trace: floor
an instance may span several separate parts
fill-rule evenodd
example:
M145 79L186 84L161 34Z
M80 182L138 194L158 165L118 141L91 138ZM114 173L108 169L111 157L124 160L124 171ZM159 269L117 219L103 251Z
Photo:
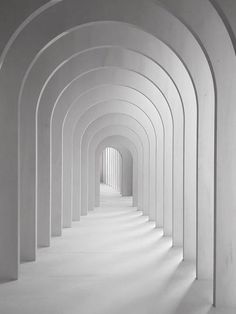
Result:
M0 284L0 314L90 314L208 314L234 314L235 310L217 309L211 308L211 283L206 281L195 281L194 276L194 265L182 261L182 253L180 248L171 248L171 239L162 236L162 230L154 228L154 224L133 207L131 198L121 198L119 194L103 184L101 190L102 195L101 206L90 213L79 222L73 224L73 228L63 230L63 238L52 238L52 247L38 250L37 262L21 264L21 275L18 281Z

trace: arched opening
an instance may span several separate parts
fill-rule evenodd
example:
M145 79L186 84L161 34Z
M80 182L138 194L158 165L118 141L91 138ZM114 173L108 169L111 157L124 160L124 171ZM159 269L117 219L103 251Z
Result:
M119 193L123 197L131 197L132 204L134 204L133 199L133 159L131 153L126 149L121 147L118 149L114 147L118 147L114 144L113 147L106 147L102 152L99 159L100 169L100 195L101 197L104 190L104 185L111 187L110 191L114 190Z
M122 180L123 176L123 173L122 168L123 164L121 155L118 150L112 147L108 147L101 153L100 158L100 182L101 184L105 184L111 187L115 190L122 194L124 194L122 192L124 188ZM131 192L128 196L132 195L132 182L131 185Z

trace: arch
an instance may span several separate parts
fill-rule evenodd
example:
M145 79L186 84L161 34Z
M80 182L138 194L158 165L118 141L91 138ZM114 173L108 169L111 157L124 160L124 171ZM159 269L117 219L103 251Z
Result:
M107 69L105 70L111 73L109 75L105 80L101 79L103 72L101 69L99 72L100 73L92 72L96 74L96 77L94 78L88 75L86 80L90 83L86 83L91 85L92 87L93 85L94 80L96 80L96 84L99 77L100 82L104 84L109 82L110 83L111 83L113 79L112 74L116 77L117 83L118 85L118 74L117 76L118 69ZM56 102L58 106L58 110L56 106L54 112L54 114L57 110L59 111L60 110L60 106L64 106L66 109L70 104L70 100L67 99L63 97L63 101ZM76 84L74 84L73 88L77 93L81 88L82 84L84 84L84 81L82 81L80 76L80 80L76 81ZM58 143L57 145L60 145L60 131L57 130L57 133L55 130L55 135L52 135ZM55 208L60 208L59 203L58 193L56 193L54 198L52 195L52 201L53 199L57 200ZM73 123L72 125L73 118L74 120L76 116L72 113L72 119L69 120L67 128L72 128ZM177 150L177 146L182 144L177 144L179 145L175 145L176 152L175 156L179 157L179 161L181 158L177 155L182 153L181 149ZM60 154L60 150L58 147L55 154L55 158L57 159L57 164L60 165L60 162L58 162L58 155ZM179 176L175 175L177 176L179 180L181 177L181 165L180 166L181 161L177 162L179 163L180 167L176 168L179 170ZM69 89L67 93L71 100L71 95L74 95L73 94L70 89ZM63 110L59 119L61 120L64 115L65 109L63 109ZM55 171L55 175L56 173L60 173L60 169L56 167ZM58 182L58 190L60 194L60 185ZM135 81L139 82L137 76ZM176 139L177 137L181 142L181 140L177 135ZM152 87L149 86L150 92ZM149 94L153 96L154 95L149 92ZM59 128L59 126L55 126L55 128ZM126 72L123 72L123 78L125 73ZM57 174L57 178L56 183L58 180L58 176ZM53 123L56 124L57 120ZM74 100L74 106L76 105ZM166 168L170 169L170 166ZM176 186L178 186L179 187L180 186L176 184ZM145 84L143 81L143 85ZM69 142L69 138L67 138L68 140ZM146 86L148 86L147 83ZM104 86L101 87L104 88Z
M123 138L127 139L130 145L130 149L132 149L132 155L138 170L139 171L135 172L135 177L138 177L137 186L138 195L137 202L137 207L140 211L144 209L143 198L144 200L144 194L148 192L145 183L147 180L148 173L147 160L148 160L145 155L146 148L145 147L146 143L142 141L142 134L137 126L138 125L136 121L128 116L121 114L108 114L101 117L95 120L88 126L87 131L87 139L84 147L88 154L87 164L94 165L93 160L90 160L90 158L94 158L95 154L95 146L98 147L100 142L109 135L109 137L118 135ZM94 172L91 165L89 169L90 173L92 176L89 187L89 200L91 196L93 201L93 186L92 186L94 177L93 176ZM92 142L96 145L92 147L91 142ZM126 123L131 122L130 126Z
M114 121L118 121L118 117L124 125L128 124L128 126L133 128L139 135L142 141L144 149L144 171L146 174L144 177L144 183L146 187L143 191L143 210L145 214L150 214L151 218L155 219L155 212L149 202L152 190L149 190L151 184L155 184L155 178L150 176L150 169L156 173L156 166L153 158L155 155L155 143L151 127L149 123L140 111L136 110L132 105L128 106L120 101L114 101L108 102L94 106L93 110L88 110L81 120L80 126L81 126L80 132L75 133L75 138L78 144L81 137L81 148L77 145L74 145L74 154L79 155L81 150L81 163L83 163L83 167L81 170L81 180L87 180L86 168L87 160L86 146L89 140L90 133L93 132L93 125L100 122L103 127L106 122L106 120L102 123L98 118L104 116L111 121L113 121L112 115L115 115ZM82 213L86 214L87 210L86 199L87 201L87 196L86 183L82 185L81 196L81 205ZM79 173L74 167L73 172L74 174ZM117 104L119 104L119 111L117 111ZM78 158L74 158L74 160L78 160ZM133 115L131 112L132 109ZM81 135L79 135L81 131ZM74 166L76 166L75 162Z
M29 134L30 134L30 133L29 132Z
M152 7L153 10L152 11L151 13L155 14L153 12L154 12L155 6L153 5L153 7ZM224 80L227 77L227 75L225 75ZM220 66L218 66L218 69L220 69ZM233 73L230 70L229 73ZM222 144L221 147L223 145L221 141L220 144ZM193 2L191 1L192 4ZM203 8L204 6L202 5ZM226 189L227 191L229 190ZM225 74L226 71L224 73ZM147 7L144 7L147 8ZM188 49L185 49L188 50ZM228 77L231 78L231 77ZM221 50L221 51L223 51ZM222 174L224 174L222 173ZM113 12L113 11L112 11ZM200 15L201 16L201 15ZM194 19L193 19L194 20ZM155 25L156 26L156 25ZM158 27L157 27L158 28ZM174 27L173 27L174 28ZM206 37L207 37L207 36ZM179 39L179 38L178 39ZM214 47L215 48L215 47ZM188 51L189 52L189 51ZM213 55L213 54L212 55ZM213 56L214 57L214 56ZM216 59L216 58L215 58ZM230 76L230 75L229 75ZM223 99L222 99L223 100ZM206 163L207 164L207 163Z
M95 205L96 207L100 205L99 181L98 170L97 172L99 161L99 157L104 151L107 147L112 147L120 154L122 162L121 169L121 179L118 174L118 180L121 180L120 191L122 196L133 196L133 206L137 207L138 192L137 188L138 172L138 165L137 160L136 149L133 145L127 138L121 136L115 135L117 136L107 136L103 141L99 143L99 147L97 147L95 155Z
M108 91L106 86L102 86L98 89L93 89L88 93L85 94L86 97L81 98L77 100L71 108L74 109L71 113L71 117L74 117L74 124L68 119L68 126L72 126L72 131L74 125L74 137L76 141L78 139L82 131L80 121L82 121L82 115L84 110L91 108L95 105L99 106L99 103L111 101L122 101L122 99L119 100L119 96L123 98L128 104L140 109L144 113L151 123L155 133L155 139L157 135L161 138L162 134L162 125L158 117L159 116L155 117L156 113L152 106L146 98L141 94L136 94L136 92L125 87L119 86L114 87L110 86ZM63 142L65 146L63 148L64 152L69 156L67 157L63 157L65 161L65 168L67 163L69 168L69 162L70 158L69 154L71 149L69 144L70 144L69 138L65 137ZM162 146L163 141L162 139L158 140L159 152L158 156L160 159L158 171L162 172L163 159L162 155L163 150ZM70 177L66 181L66 187L69 188ZM69 190L67 199L69 199L70 192ZM117 95L118 97L116 100L115 95ZM171 154L171 150L167 152ZM156 150L155 154L158 152ZM77 105L80 104L80 107Z
M91 141L95 142L94 143L94 154L98 155L100 150L103 145L113 145L116 147L124 147L129 149L132 155L133 161L133 175L133 184L134 188L133 201L135 207L136 205L138 210L142 210L142 198L144 186L143 185L144 168L143 167L143 145L140 138L136 132L130 128L126 126L113 125L109 125L107 120L106 124L108 125L97 131ZM98 189L96 190L97 183L95 181L95 203L98 203L96 199L98 199ZM111 141L115 138L116 142L112 144ZM93 148L90 142L89 150ZM94 156L93 153L89 154L90 156ZM105 120L105 117L101 118ZM90 182L93 182L92 178Z

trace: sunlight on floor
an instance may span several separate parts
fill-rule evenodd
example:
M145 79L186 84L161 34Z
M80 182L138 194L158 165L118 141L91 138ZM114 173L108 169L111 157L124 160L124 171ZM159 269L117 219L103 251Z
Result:
M231 313L226 311L217 311L211 307L211 287L209 281L194 281L194 264L183 262L181 249L171 247L171 239L162 236L162 230L154 228L154 222L148 222L148 218L131 206L133 200L129 197L121 198L119 194L103 184L102 189L101 206L90 212L88 216L82 217L80 222L73 223L73 228L63 230L63 238L53 238L51 248L39 249L37 262L23 264L19 281L7 283L0 285L0 314L7 314L20 313L25 314L76 314L182 314Z

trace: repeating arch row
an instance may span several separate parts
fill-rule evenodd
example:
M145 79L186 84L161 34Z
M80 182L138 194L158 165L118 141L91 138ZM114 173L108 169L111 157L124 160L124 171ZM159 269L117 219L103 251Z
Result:
M96 203L98 149L104 132L108 132L110 136L122 136L133 144L137 152L135 174L138 178L137 197L137 206L161 227L166 235L173 236L173 245L183 245L183 255L185 259L196 260L197 278L214 278L214 303L235 304L236 284L236 262L232 257L236 251L236 244L234 240L235 197L234 188L236 147L231 135L235 133L235 89L231 88L236 81L235 70L235 54L232 42L232 36L210 1L179 0L177 4L167 0L157 1L126 0L74 1L51 1L34 12L35 7L28 8L30 16L16 31L9 41L1 56L0 83L1 104L0 129L1 157L0 161L1 181L0 197L3 219L0 219L0 250L6 253L1 257L0 278L18 278L19 252L22 260L35 260L37 245L49 246L51 234L60 236L62 228L71 226L72 219L79 219L81 213L86 214ZM19 160L18 155L18 128L19 132ZM33 38L29 48L28 38ZM144 12L141 18L138 12Z

